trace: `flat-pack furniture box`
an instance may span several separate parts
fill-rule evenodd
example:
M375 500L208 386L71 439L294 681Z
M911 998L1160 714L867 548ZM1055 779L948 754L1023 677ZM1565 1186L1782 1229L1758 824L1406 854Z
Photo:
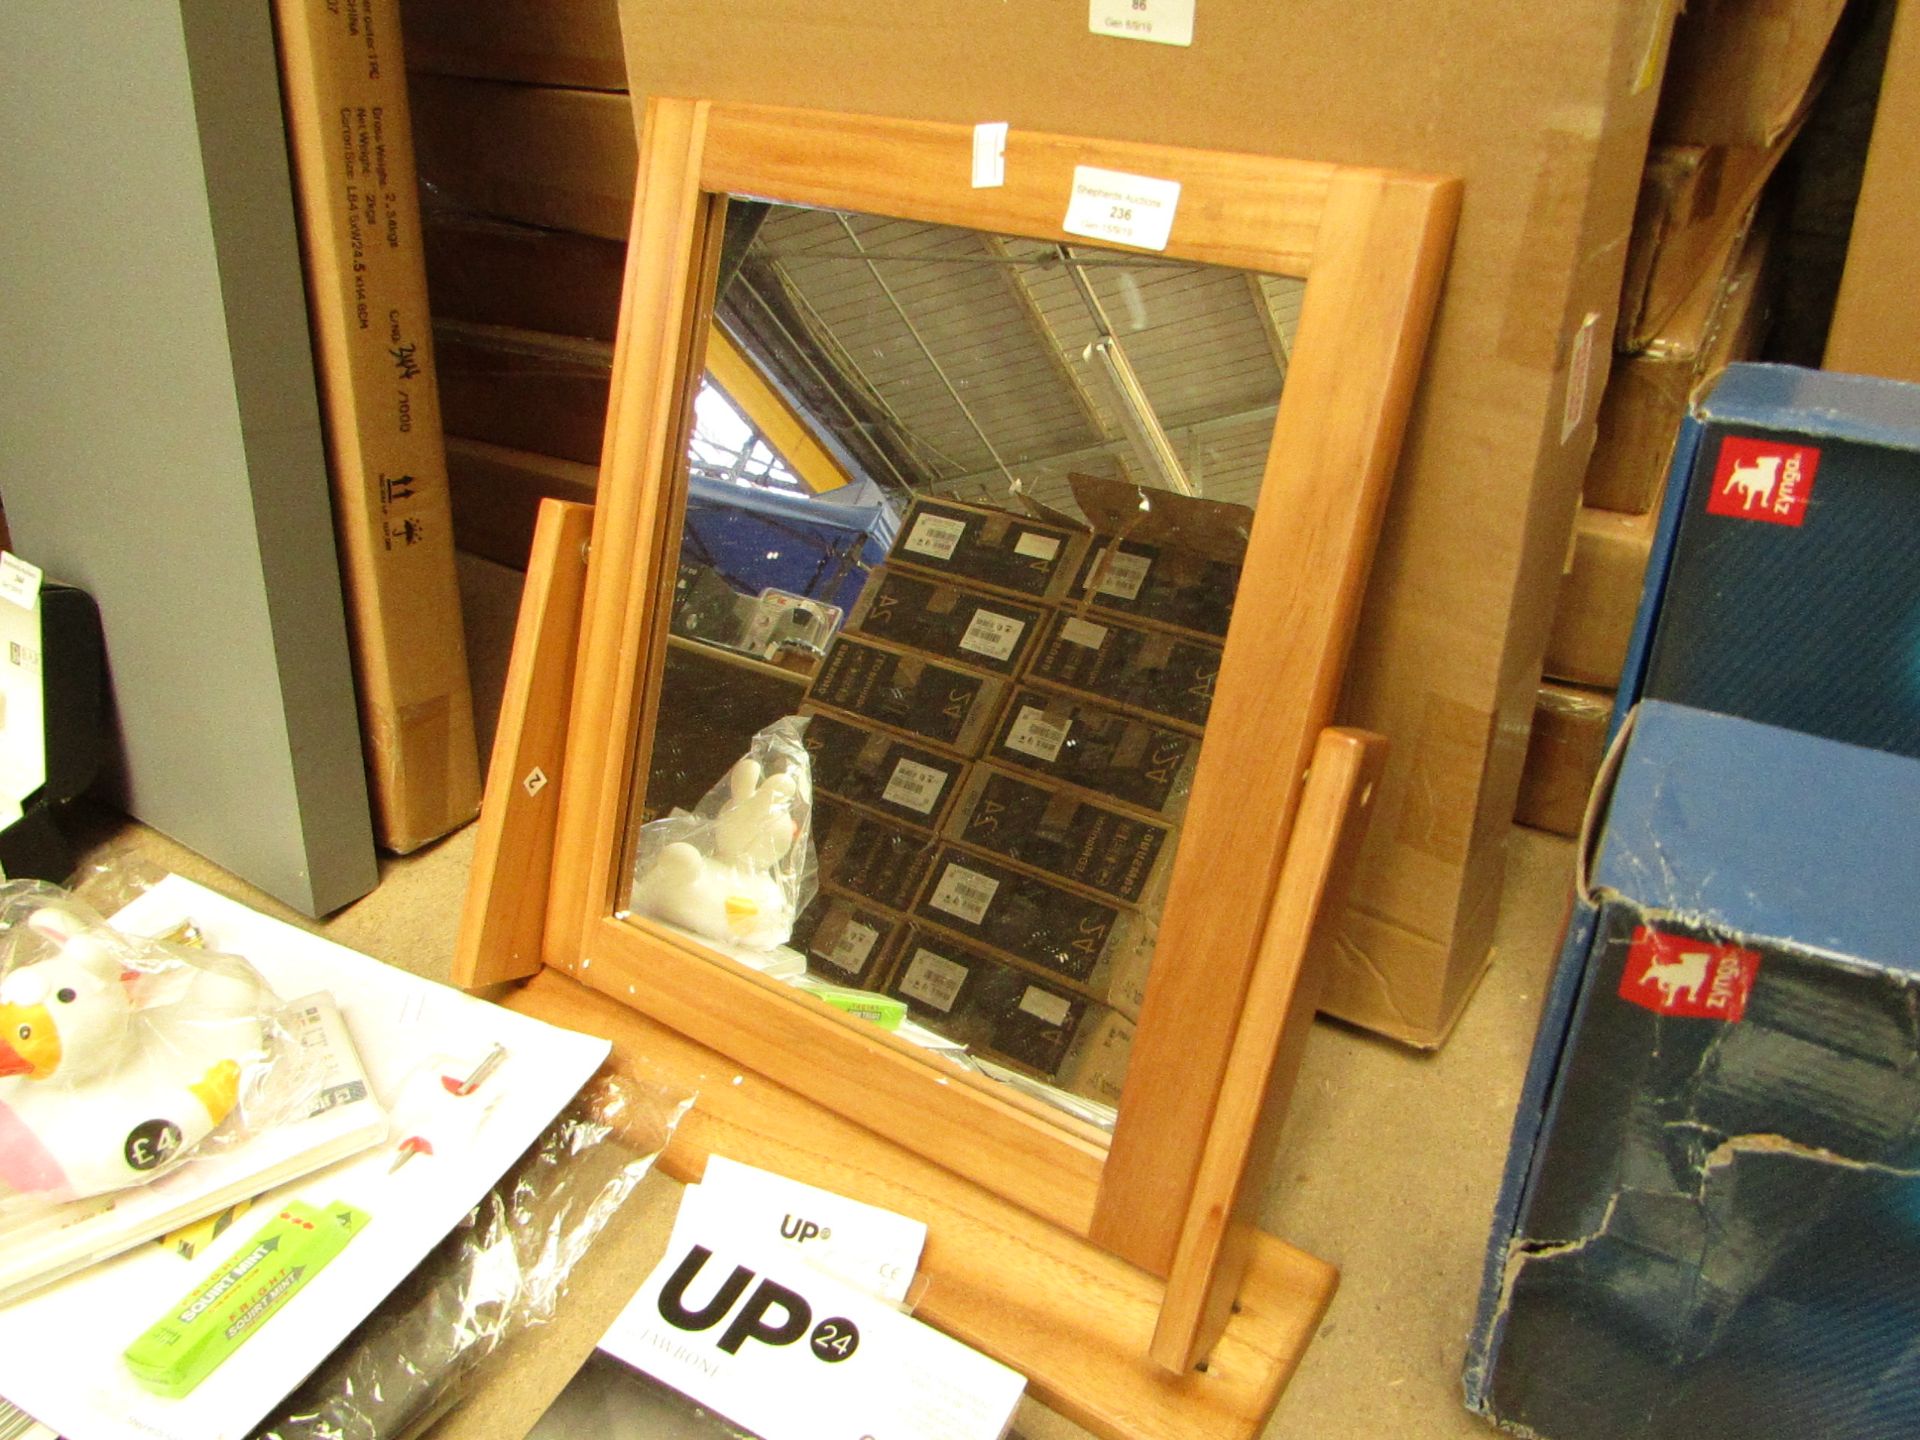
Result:
M1323 1008L1414 1044L1439 1044L1483 971L1549 619L1588 450L1673 5L1664 0L1589 0L1531 11L1524 27L1476 3L1276 6L1231 0L1202 7L1190 46L1145 43L1096 32L1073 6L1003 6L986 13L921 1L878 8L853 0L771 0L748 7L711 0L651 0L622 7L632 97L694 96L1157 142L1394 167L1461 177L1465 206L1348 673L1343 719L1388 735L1393 747ZM468 152L495 200L544 205L550 222L606 233L597 196L625 197L621 184L597 179L578 202L551 192L578 168L577 157L512 183L445 117L432 121L435 147ZM618 164L620 129L586 123L597 96L556 91L577 134L595 132ZM481 82L434 78L417 88L424 109L457 104ZM538 102L526 86L500 99L523 121ZM532 153L526 132L506 125L499 144Z
M1738 365L1694 406L1678 444L1636 633L1622 685L1623 703L1643 695L1799 729L1852 743L1920 756L1920 682L1915 669L1920 630L1920 388L1905 383L1780 366Z
M1539 1440L1730 1440L1772 1435L1847 1440L1913 1434L1920 1425L1920 1191L1914 1178L1920 1118L1920 949L1919 761L1709 712L1648 700L1636 710L1557 965L1513 1133L1465 1376L1470 1408Z

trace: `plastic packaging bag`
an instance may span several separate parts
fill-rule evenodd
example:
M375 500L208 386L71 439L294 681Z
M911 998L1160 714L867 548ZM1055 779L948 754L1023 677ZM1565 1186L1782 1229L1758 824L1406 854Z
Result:
M693 814L676 813L641 828L631 905L636 912L671 922L716 943L764 952L788 943L795 917L813 896L815 863L810 836L812 800L810 759L803 742L806 719L790 715L757 734L747 755L735 764L724 781L710 789Z
M451 1234L305 1383L253 1440L399 1440L426 1419L450 1409L484 1362L517 1333L551 1319L573 1272L649 1170L691 1100L615 1076L593 1081L532 1148Z
M245 960L168 941L125 935L66 892L38 881L0 884L0 1197L5 1217L148 1183L185 1162L306 1112L317 1080L278 1014L283 1002Z

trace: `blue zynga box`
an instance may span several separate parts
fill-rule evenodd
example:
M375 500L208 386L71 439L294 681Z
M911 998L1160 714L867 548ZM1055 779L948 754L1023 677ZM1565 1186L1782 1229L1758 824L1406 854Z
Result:
M1779 366L1735 364L1695 406L1680 432L1615 721L1640 697L1662 699L1920 757L1920 385Z
M1467 1405L1505 1427L1551 1440L1861 1439L1920 1435L1920 825L1920 761L1651 699L1634 710L1593 811L1582 874L1515 1122L1465 1374Z

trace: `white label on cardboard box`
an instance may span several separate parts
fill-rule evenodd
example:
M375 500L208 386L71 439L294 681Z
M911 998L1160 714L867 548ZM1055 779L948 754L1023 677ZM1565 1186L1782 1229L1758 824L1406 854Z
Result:
M1057 760L1070 732L1070 722L1053 723L1038 707L1023 706L1010 729L1005 743L1008 748L1051 763Z
M1103 558L1095 591L1098 595L1106 595L1129 601L1137 598L1151 569L1151 559L1143 555L1113 550Z
M949 861L929 901L934 908L959 917L975 925L981 924L999 888L1000 881Z
M973 132L972 167L972 188L991 188L1003 186L1005 182L1005 150L1009 128L1008 122L984 122L975 125Z
M1196 0L1090 0L1089 25L1091 33L1184 47L1192 44Z
M1076 645L1097 650L1101 648L1109 632L1105 627L1074 616L1063 621L1059 632L1062 639Z
M949 1011L959 994L968 973L966 967L921 947L915 951L899 984L900 992L934 1007L944 1013Z
M904 1303L928 1235L926 1223L715 1154L710 1156L700 1184L688 1188L682 1198L682 1212L690 1203L745 1229L751 1236L792 1250L810 1264L885 1300Z
M960 648L1003 661L1011 656L1025 627L1025 622L1019 618L997 614L986 610L979 610L974 616L960 642Z
M848 919L825 957L829 962L849 971L858 971L868 959L878 938L878 931L858 920Z
M925 814L930 814L938 800L947 778L943 771L902 757L896 765L883 794L884 801Z
M964 523L947 517L923 513L917 520L904 545L904 550L944 561L952 558L965 532Z
M1588 312L1575 336L1571 350L1568 376L1564 400L1561 444L1565 444L1579 428L1585 417L1600 316L1598 312Z
M23 609L31 611L36 608L44 574L41 569L9 552L0 551L0 597Z
M683 1211L661 1261L600 1341L603 1349L765 1440L851 1440L864 1435L896 1440L996 1440L1008 1429L1024 1385L1021 1376L858 1289L810 1267L791 1250L773 1246L714 1217Z
M1016 539L1015 552L1017 556L1051 562L1059 553L1060 545L1059 538L1024 530Z
M1065 1024L1071 1013L1071 1004L1066 998L1035 986L1028 986L1019 1004L1020 1009L1047 1024L1056 1027Z
M1169 240L1180 193L1180 182L1076 165L1071 196L1061 228L1068 233L1155 251L1164 250Z

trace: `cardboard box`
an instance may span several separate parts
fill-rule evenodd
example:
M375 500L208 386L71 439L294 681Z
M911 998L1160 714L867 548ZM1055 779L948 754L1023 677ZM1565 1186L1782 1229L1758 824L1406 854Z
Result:
M1908 5L1897 8L1869 149L1823 363L1826 369L1920 382L1920 298L1911 282L1914 216L1920 212L1920 7Z
M1200 746L1194 735L1147 720L1130 717L1110 707L1023 686L1014 692L986 754L988 759L1043 777L1054 785L1082 791L1103 802L1139 809L1160 818L1175 819L1184 811Z
M455 539L458 548L518 570L526 569L540 500L547 497L591 505L597 489L598 467L449 435L445 440Z
M980 754L999 717L1009 683L989 674L940 662L919 653L844 634L833 640L807 692L809 702L918 737L964 757Z
M320 0L276 0L283 78L333 485L376 837L384 848L404 854L466 822L479 810L480 774L453 552L454 545L400 31L394 7L372 0L344 10Z
M823 886L796 918L790 945L806 954L808 971L836 984L865 989L883 988L906 927L902 917L865 899Z
M916 922L959 936L1025 968L1045 975L1137 1017L1158 929L1152 918L1053 882L984 854L944 844L935 858L929 880L911 914Z
M1893 381L1766 365L1735 365L1694 408L1678 444L1645 601L1637 624L1622 691L1747 717L1860 745L1920 755L1920 690L1915 683L1916 618L1920 613L1920 388Z
M612 345L608 342L441 320L433 327L441 363L442 406L448 434L598 467L612 373Z
M862 813L823 794L815 794L811 838L817 853L820 883L899 912L910 908L920 893L934 857L936 842L932 836Z
M1626 264L1616 341L1619 350L1633 353L1647 348L1750 224L1763 191L1799 129L1797 121L1770 146L1655 146L1648 155Z
M1912 1360L1920 1319L1911 1284L1920 1249L1911 1139L1920 1125L1920 1040L1911 1021L1920 975L1912 937L1920 930L1919 762L1651 700L1640 705L1559 959L1517 1114L1465 1370L1469 1406L1506 1427L1553 1440L1775 1436L1852 1440L1912 1433L1920 1418L1920 1374Z
M943 1035L1049 1079L1061 1068L1084 1014L1091 1008L1086 998L948 936L915 926L908 930L887 991L907 1001L914 1017Z
M1086 533L1007 511L918 497L904 519L889 560L894 566L919 570L947 580L1034 600L1053 601L1064 598L1087 544Z
M1615 698L1613 692L1542 682L1515 817L1517 823L1571 837L1579 833L1589 794L1604 756Z
M409 65L416 72L623 91L626 85L625 66L621 58L618 9L610 0L402 0L401 15L409 36Z
M1221 648L1214 643L1160 630L1150 630L1109 617L1062 611L1050 616L1025 675L1031 683L1087 696L1122 710L1198 732L1204 730L1220 667Z
M634 95L694 95L975 124L986 117L1022 128L1376 165L1462 177L1467 194L1346 681L1342 720L1386 733L1394 743L1323 1005L1337 1014L1417 1044L1440 1042L1485 965L1554 588L1563 567L1613 321L1672 10L1671 0L1585 0L1528 10L1525 24L1478 3L1274 6L1257 0L1220 0L1203 8L1192 47L1145 44L1092 32L1083 8L1023 5L982 13L918 0L878 8L856 0L644 0L624 13L628 73ZM583 153L574 148L543 169L500 161L527 201L552 208ZM522 156L532 101L516 96L493 131Z
M625 242L628 234L637 162L636 120L626 98L617 94L416 73L409 78L414 110L414 135L422 188L453 210Z
M1020 672L1039 637L1044 613L1040 608L973 591L890 565L874 570L847 618L845 629L971 667L1009 676Z
M1115 1108L1120 1104L1136 1024L1118 1011L1095 1005L1083 1017L1073 1043L1057 1077L1059 1085L1073 1093Z
M667 814L677 807L691 811L749 749L755 736L771 723L798 710L805 690L805 678L727 650L677 636L668 637L662 684L663 703L655 732L641 819L650 820Z
M615 337L625 263L624 242L486 218L432 206L423 211L427 282L435 318L612 342Z
M809 717L804 741L812 762L812 777L816 792L823 792L911 826L937 830L960 787L965 763L856 721L807 706L800 712Z
M1628 654L1658 523L1658 514L1629 515L1581 507L1570 564L1554 609L1553 629L1543 667L1547 678L1593 687L1612 688L1619 684Z
M1236 561L1219 559L1175 543L1158 544L1134 538L1121 540L1102 537L1090 548L1072 592L1096 608L1154 624L1161 624L1217 640L1225 637L1241 568ZM1251 512L1240 506L1227 507L1250 521Z
M1756 357L1770 322L1774 279L1771 217L1763 217L1750 226L1740 246L1729 245L1726 262L1713 268L1643 352L1617 357L1601 401L1595 445L1583 489L1584 504L1600 509L1644 515L1659 503L1676 437L1695 389L1731 362Z
M1847 0L1690 0L1676 22L1654 127L1657 140L1667 144L1769 146L1780 137L1808 106L1826 70L1830 45Z
M1175 849L1176 831L1167 826L1023 776L984 764L973 766L944 830L949 838L1129 906L1158 906Z

